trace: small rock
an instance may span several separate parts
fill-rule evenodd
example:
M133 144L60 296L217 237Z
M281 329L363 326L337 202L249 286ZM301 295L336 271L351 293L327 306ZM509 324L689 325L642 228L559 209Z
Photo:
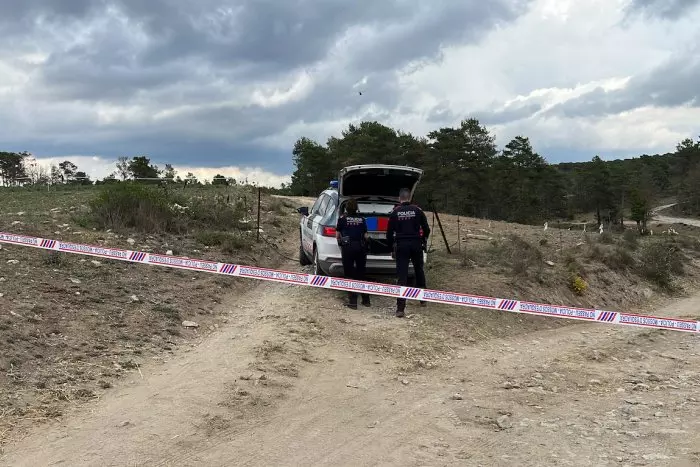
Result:
M121 423L120 422L119 427L125 427L130 426L132 425L130 421L125 421Z
M662 380L659 376L654 374L650 374L647 378L649 382L661 382Z
M91 263L92 264L97 267L99 267L103 264L101 262L94 260L92 260Z
M172 250L168 250L166 253L166 255L170 256L174 256L172 255L174 254Z
M8 264L14 265L19 264L19 261L17 260L8 260L7 263Z
M375 421L367 425L367 428L371 428L369 429L375 428L379 425L379 421Z
M70 281L74 284L81 284L81 281L79 279L71 278L70 277Z
M663 412L656 412L655 411L654 416L658 418L662 418L666 416Z
M630 417L630 422L635 423L637 423L641 421L642 420L638 417Z
M551 261L547 260L549 261L545 261L545 265L546 263L547 265L552 267L555 266L555 263Z
M136 243L134 239L130 238L129 239L128 237L127 242L130 245L134 245Z
M214 331L216 328L212 325L210 325L209 328L210 331Z
M521 387L521 385L519 383L507 381L503 384L504 389L510 390L511 389L520 389Z
M25 215L25 212L19 212L15 215L21 216Z
M649 390L650 388L650 386L646 384L642 383L638 383L640 384L636 384L633 388L633 390L640 391L645 390Z
M0 298L4 297L4 294L2 293L0 293Z
M589 382L589 384L594 385L598 385L602 384L600 380L596 379L591 379Z
M4 282L7 280L3 277L0 277L0 283Z
M405 379L400 382L404 385L408 385L409 383L409 381Z
M497 426L501 429L505 430L511 428L513 425L508 415L503 415L499 417L498 417L496 421Z
M533 376L534 379L543 379L543 376L539 373L535 373Z
M183 327L190 328L198 328L199 326L196 322L190 321L183 321L182 324Z
M463 398L462 394L458 393L454 393L456 394L452 395L452 400L456 400L459 401L463 400Z
M267 380L267 376L265 374L261 374L258 379L261 381Z
M130 298L132 302L139 302L139 298L135 295L132 295Z

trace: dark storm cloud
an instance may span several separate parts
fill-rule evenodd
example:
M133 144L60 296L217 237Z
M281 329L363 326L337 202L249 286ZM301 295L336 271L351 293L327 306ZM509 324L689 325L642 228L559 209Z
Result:
M602 88L598 88L581 96L558 105L549 110L547 114L568 117L591 117L617 114L645 106L664 107L673 107L685 105L700 106L700 57L696 54L690 54L686 56L676 58L646 74L631 78L626 87L621 89L606 91Z
M685 14L700 4L700 0L632 0L628 6L628 14L643 14L652 17L659 17L664 19L675 20L680 18Z
M442 46L478 42L489 30L524 13L530 0L431 0L419 1L397 0L285 0L197 0L26 0L0 3L0 35L14 47L0 54L34 52L48 55L45 61L22 66L32 70L26 96L38 108L49 102L50 108L42 108L42 131L36 132L35 141L67 140L81 134L85 153L108 153L107 145L133 141L134 147L150 147L163 140L176 147L178 141L211 141L218 149L279 134L296 122L336 121L359 115L384 115L400 106L395 70L410 63L437 60ZM79 113L94 104L128 108L135 105L155 113L176 109L171 115L146 122L121 119L68 132L61 116L52 114L56 122L50 124L50 111L65 104L67 113L77 104ZM249 104L254 86L284 79L305 69L311 73L314 84L306 97L274 107ZM366 77L362 97L353 84ZM86 118L71 114L67 122L85 122Z
M232 81L265 79L299 68L312 66L326 57L334 44L353 28L364 27L376 28L378 35L367 42L360 36L348 45L347 58L353 74L395 69L411 61L434 56L441 46L463 41L475 42L486 31L501 22L511 20L523 11L525 3L502 0L493 2L465 1L408 2L404 0L382 1L314 1L308 0L227 2L210 0L191 2L183 0L117 0L113 2L70 2L59 9L60 2L41 2L34 0L13 14L22 18L41 17L58 28L69 18L94 18L99 11L112 20L91 31L87 42L55 50L40 72L44 86L56 86L57 97L95 99L95 88L103 89L106 99L122 94L126 99L139 90L178 81L202 68L210 69L210 78ZM145 38L140 41L133 39L140 34ZM34 34L38 34L40 26L35 26Z

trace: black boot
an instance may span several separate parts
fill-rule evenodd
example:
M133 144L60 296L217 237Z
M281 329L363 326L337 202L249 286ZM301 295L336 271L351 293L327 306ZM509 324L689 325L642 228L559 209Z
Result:
M397 318L401 318L405 317L405 313L403 309L397 309L395 315Z
M371 305L370 298L368 295L362 297L362 305L366 307L370 307Z

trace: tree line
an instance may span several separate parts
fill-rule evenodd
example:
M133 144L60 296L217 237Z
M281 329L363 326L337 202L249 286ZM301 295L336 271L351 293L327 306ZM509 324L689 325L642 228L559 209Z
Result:
M80 171L76 164L67 160L48 168L39 164L32 154L25 152L16 153L12 152L0 152L0 186L6 187L17 186L76 185L85 185L114 183L121 181L134 181L140 183L152 183L169 182L187 185L235 185L239 182L231 177L225 177L220 174L215 175L211 181L201 182L193 173L188 172L184 178L179 176L171 164L165 164L163 169L152 163L148 156L119 157L116 162L114 171L102 180L92 180L84 171ZM247 179L242 181L244 185L248 183Z
M557 219L574 219L577 214L594 212L598 223L621 224L625 215L634 220L644 229L654 203L665 197L676 197L688 211L700 214L700 142L688 139L681 142L673 153L604 162L598 155L588 162L552 164L534 150L526 136L516 136L502 148L497 147L494 135L476 119L465 119L456 127L446 127L435 130L422 137L399 131L376 122L363 122L358 125L351 124L339 137L332 137L323 145L305 136L297 140L292 151L294 167L291 184L286 191L292 195L315 196L335 178L340 168L350 165L375 163L412 166L424 169L424 177L416 194L416 201L420 204L455 214L521 223L536 223Z

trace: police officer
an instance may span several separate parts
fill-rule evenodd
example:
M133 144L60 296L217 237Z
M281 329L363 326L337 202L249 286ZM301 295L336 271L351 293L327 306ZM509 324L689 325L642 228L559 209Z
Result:
M339 218L336 229L336 236L338 243L341 248L342 260L345 276L350 279L357 280L364 280L367 254L368 231L366 221L364 218L358 215L358 206L356 200L352 199L346 203L345 209L346 213ZM357 293L352 291L349 294L349 301L346 306L352 309L357 309ZM362 304L367 307L370 306L370 298L368 294L362 294Z
M396 261L398 285L406 286L408 281L408 273L409 261L413 263L417 288L425 288L426 284L424 269L423 253L430 232L430 228L425 214L420 208L410 203L411 194L409 189L400 189L399 198L401 204L394 209L390 216L387 231L387 241L392 250L392 255ZM406 299L398 297L397 302L396 316L400 318L405 316ZM421 306L425 306L425 302L421 302ZM423 233L421 238L421 228Z

